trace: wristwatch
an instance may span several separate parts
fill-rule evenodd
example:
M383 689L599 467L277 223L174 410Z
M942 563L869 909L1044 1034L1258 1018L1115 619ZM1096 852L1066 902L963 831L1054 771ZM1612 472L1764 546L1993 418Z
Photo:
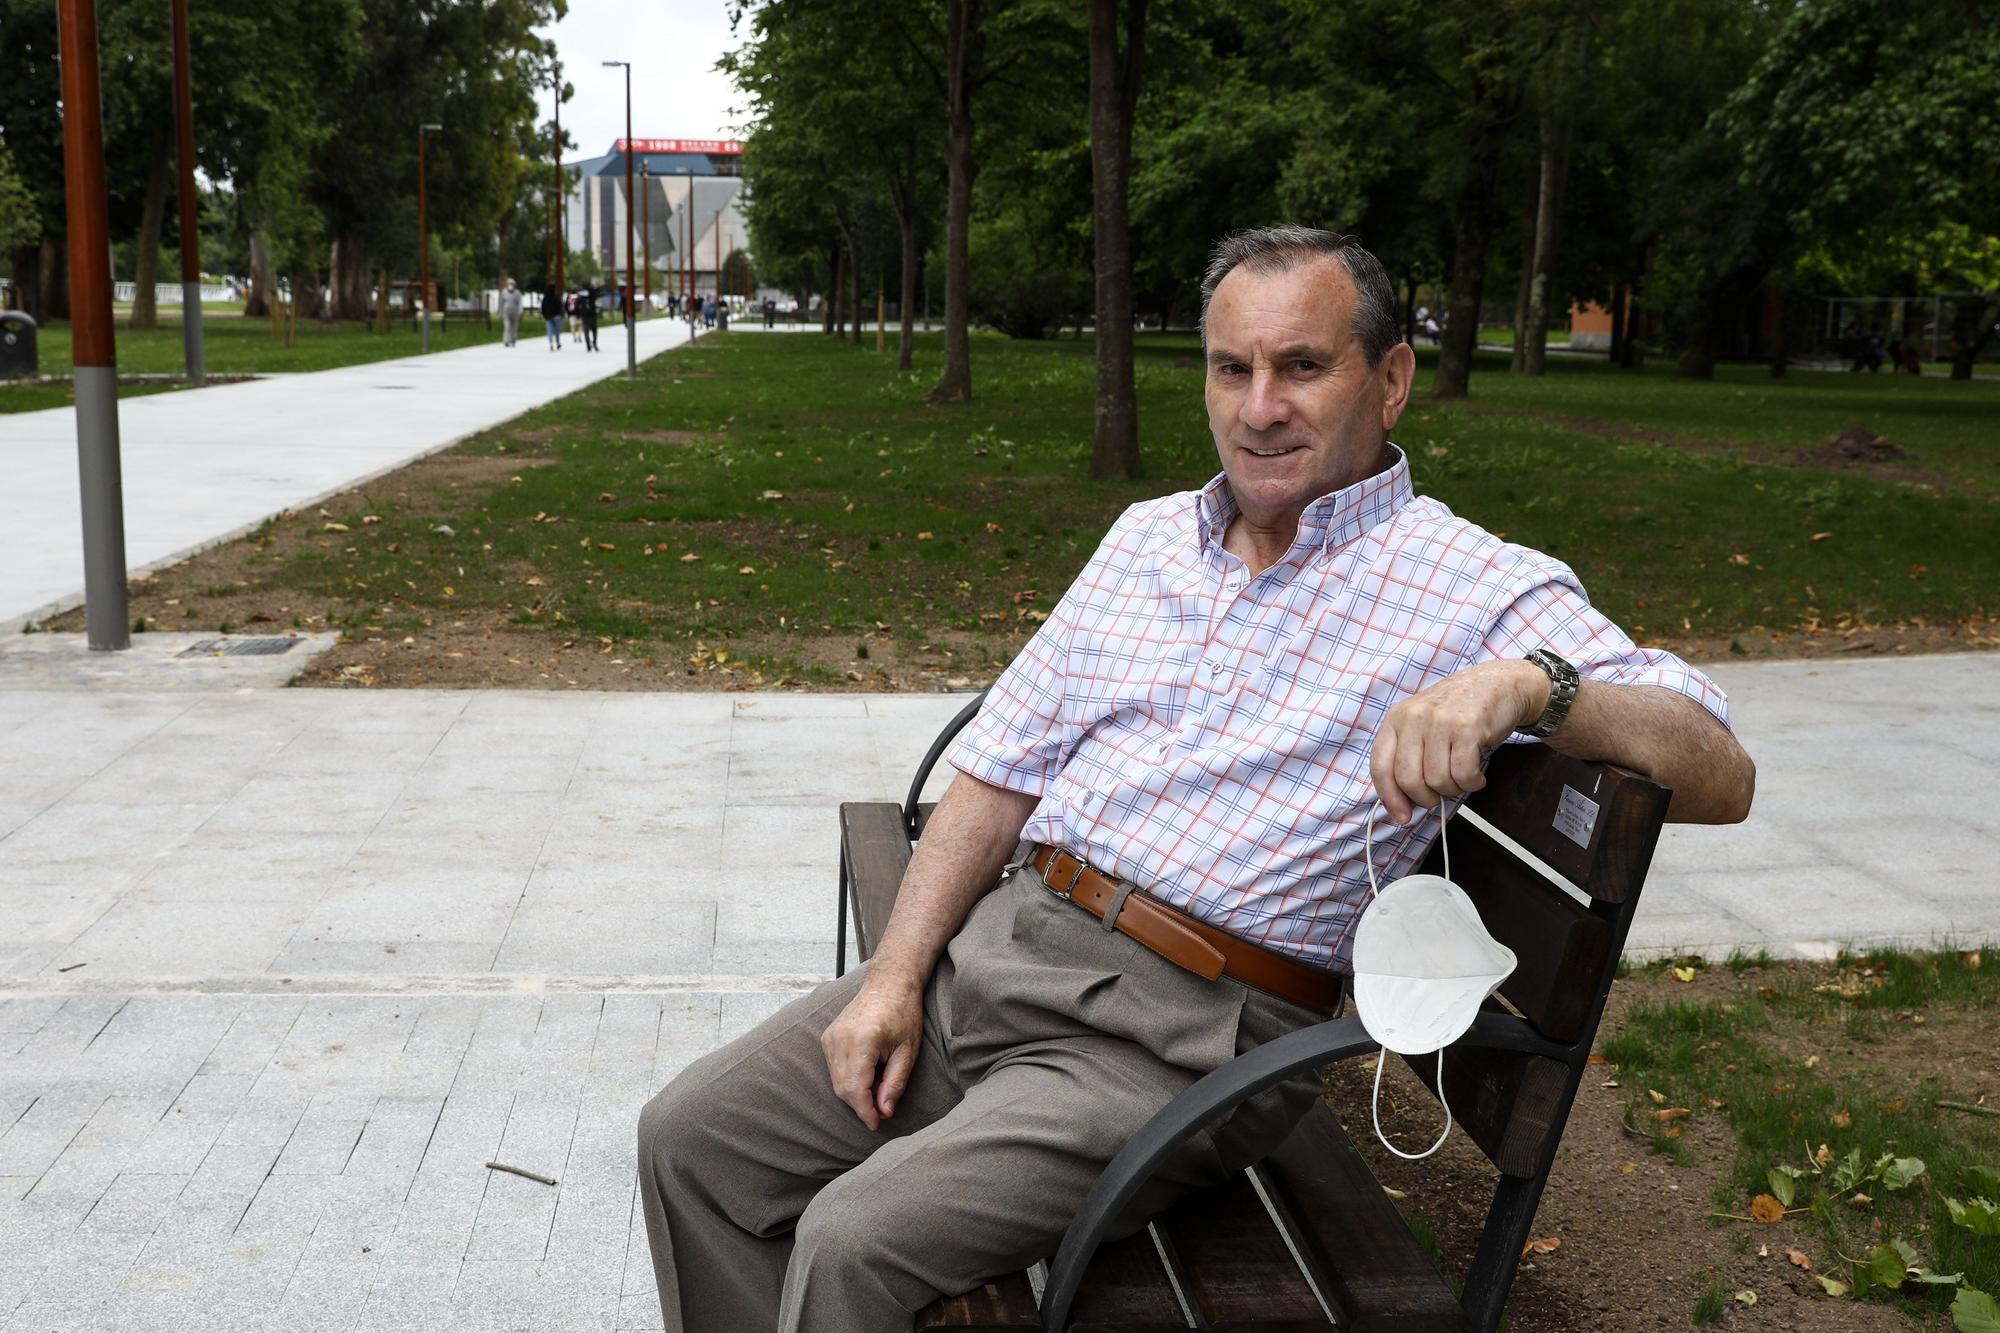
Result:
M1517 729L1520 734L1544 739L1556 733L1564 723L1574 703L1580 681L1579 674L1573 665L1547 648L1538 648L1524 658L1544 670L1550 678L1550 694L1546 706L1534 723Z

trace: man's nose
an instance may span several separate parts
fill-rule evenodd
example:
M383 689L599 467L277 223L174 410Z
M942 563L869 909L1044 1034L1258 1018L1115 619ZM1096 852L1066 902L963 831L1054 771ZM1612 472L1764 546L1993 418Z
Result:
M1249 387L1238 414L1244 424L1253 430L1262 432L1289 420L1290 405L1276 372L1267 368L1259 367L1252 370Z

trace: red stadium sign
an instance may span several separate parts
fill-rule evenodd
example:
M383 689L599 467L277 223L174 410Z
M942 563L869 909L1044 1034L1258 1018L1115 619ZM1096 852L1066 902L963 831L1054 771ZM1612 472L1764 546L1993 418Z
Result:
M632 151L647 153L667 153L737 155L742 154L742 141L719 139L635 139L629 141ZM626 152L628 142L624 137L614 141L612 152Z

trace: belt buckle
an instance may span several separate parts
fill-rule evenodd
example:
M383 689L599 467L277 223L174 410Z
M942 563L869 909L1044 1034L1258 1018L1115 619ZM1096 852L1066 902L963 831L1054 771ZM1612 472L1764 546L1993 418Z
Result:
M1073 893L1087 867L1080 859L1062 849L1055 849L1042 878L1046 888L1065 901L1072 901ZM1058 887L1056 881L1060 876L1058 868L1059 862L1065 857L1072 862L1074 869L1070 874L1066 885Z

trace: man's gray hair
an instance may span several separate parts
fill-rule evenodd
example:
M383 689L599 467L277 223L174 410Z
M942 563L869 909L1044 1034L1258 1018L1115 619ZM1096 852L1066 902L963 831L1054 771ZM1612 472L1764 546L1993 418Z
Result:
M1290 225L1237 231L1216 244L1201 283L1202 337L1206 347L1206 317L1214 292L1222 280L1239 265L1264 274L1285 272L1317 256L1330 256L1344 268L1356 288L1352 333L1361 344L1368 366L1376 366L1387 351L1405 339L1398 317L1395 290L1381 262L1350 236L1310 227Z

